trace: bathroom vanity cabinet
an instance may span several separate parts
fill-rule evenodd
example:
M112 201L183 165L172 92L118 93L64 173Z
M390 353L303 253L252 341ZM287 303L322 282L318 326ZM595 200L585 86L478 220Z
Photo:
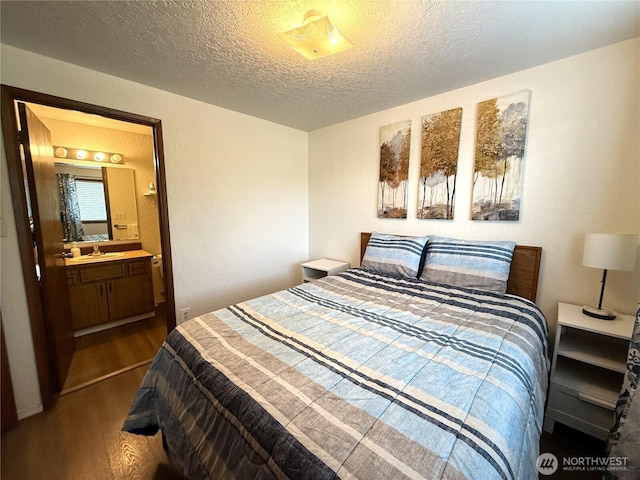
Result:
M67 274L73 326L76 331L101 324L154 313L154 304L151 271L151 255L143 251L144 255L128 252L121 258L105 260L97 259L78 264L72 264L67 260Z

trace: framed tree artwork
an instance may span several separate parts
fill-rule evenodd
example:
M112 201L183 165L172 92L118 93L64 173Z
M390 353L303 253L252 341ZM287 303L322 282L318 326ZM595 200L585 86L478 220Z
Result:
M472 220L516 221L520 220L521 196L530 95L530 91L526 90L506 96L484 101L478 104L474 175L473 182Z
M411 133L411 121L409 120L380 127L380 171L378 193L378 218L407 218L407 195Z
M418 201L417 218L422 219L445 219L450 220L454 218L455 193L462 108L456 108L422 117L422 124L420 182L418 193Z

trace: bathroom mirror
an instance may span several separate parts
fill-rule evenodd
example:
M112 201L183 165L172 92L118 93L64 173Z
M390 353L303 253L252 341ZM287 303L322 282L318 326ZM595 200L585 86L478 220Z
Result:
M105 167L90 165L80 165L76 163L56 162L55 167L59 188L61 226L65 243L80 242L98 242L139 239L137 208L133 169L123 167Z

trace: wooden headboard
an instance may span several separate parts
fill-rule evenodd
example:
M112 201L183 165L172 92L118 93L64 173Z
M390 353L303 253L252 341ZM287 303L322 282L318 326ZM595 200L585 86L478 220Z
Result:
M516 245L513 255L510 272L507 284L507 293L514 294L528 299L534 302L536 301L539 272L542 251L542 247ZM370 232L361 232L360 253L360 261L361 263L371 234Z

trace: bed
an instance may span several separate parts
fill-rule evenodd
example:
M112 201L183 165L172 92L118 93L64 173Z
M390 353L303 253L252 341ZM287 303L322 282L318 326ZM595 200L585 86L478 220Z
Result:
M505 479L538 478L536 469L549 366L547 325L535 302L541 248L515 246L508 266L507 293L441 283L414 276L384 271L405 261L387 258L376 269L372 234L362 233L362 267L231 306L184 322L171 332L149 368L122 429L136 434L155 435L160 429L171 461L186 478L292 478L307 479L346 478ZM427 246L415 247L419 272L431 268Z

